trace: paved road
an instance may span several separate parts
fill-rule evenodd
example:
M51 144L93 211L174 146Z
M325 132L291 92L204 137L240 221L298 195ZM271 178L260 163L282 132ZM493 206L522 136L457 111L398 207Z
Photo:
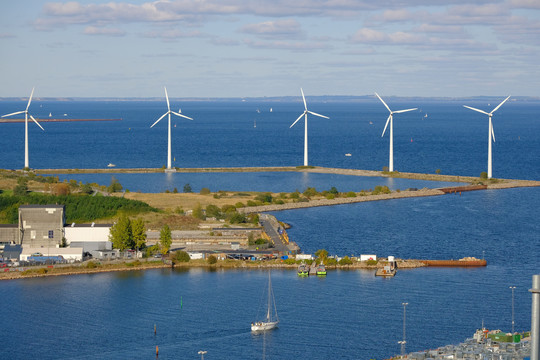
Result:
M261 224L264 228L265 232L269 235L275 246L275 249L280 252L287 252L288 250L287 244L283 242L282 238L279 233L280 226L276 218L270 215L265 214L261 214L260 219Z

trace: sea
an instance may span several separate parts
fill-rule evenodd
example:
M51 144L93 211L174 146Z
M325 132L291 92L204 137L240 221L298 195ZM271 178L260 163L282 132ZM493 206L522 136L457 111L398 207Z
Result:
M251 334L250 323L262 312L268 269L245 270L167 269L0 281L0 317L3 327L2 357L8 359L155 359L158 346L160 359L199 359L203 350L205 359L386 359L400 353L400 342L405 336L407 353L459 343L483 326L510 332L513 317L516 331L530 330L532 274L540 274L540 225L539 219L540 187L472 192L424 198L414 198L272 212L278 219L292 225L287 234L308 254L323 248L338 256L368 254L403 258L454 259L470 256L487 259L487 268L434 268L400 269L393 279L378 278L372 270L331 270L326 277L299 278L294 270L276 269L270 270L280 323L278 329L264 334ZM35 98L29 110L38 121L47 117L84 118L123 118L119 121L41 123L45 131L29 123L30 161L31 168L106 168L110 162L121 168L156 168L167 164L167 119L149 128L167 110L165 101L41 101ZM303 163L303 122L288 128L303 111L302 101L239 100L171 102L172 109L195 119L172 119L173 167L297 166ZM416 101L385 99L393 110L419 107L418 111L394 115L394 164L397 171L477 176L487 168L488 117L464 108L464 104L489 111L503 99L485 99L464 101L423 99ZM313 101L307 98L309 110L329 116L330 120L309 116L309 164L328 167L379 170L388 165L388 133L380 137L389 112L376 100L355 102ZM254 172L244 174L225 172L200 174L90 174L61 177L108 185L114 175L129 191L160 192L190 184L195 192L206 186L213 191L302 191L309 186L322 190L358 191L384 185L397 189L446 186L404 179L370 178L325 174ZM520 100L506 102L494 115L493 177L540 180L540 122L537 118L540 102ZM24 123L1 123L0 168L21 169L24 163ZM0 101L0 114L24 110L26 101Z

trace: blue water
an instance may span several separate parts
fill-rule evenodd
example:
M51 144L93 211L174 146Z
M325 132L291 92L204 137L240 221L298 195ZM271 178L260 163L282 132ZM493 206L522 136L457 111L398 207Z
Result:
M103 185L109 185L114 177L126 189L148 193L155 193L167 190L171 191L175 188L182 193L185 184L190 184L192 191L197 192L206 187L215 192L220 190L235 191L293 192L297 190L302 192L309 187L315 187L318 191L329 190L334 186L341 192L368 190L373 189L377 186L387 186L392 190L412 188L433 188L449 186L455 186L457 183L393 178L377 177L364 177L344 175L297 172L247 172L243 173L231 172L224 172L220 173L159 173L127 174L123 173L113 174L62 174L58 176L61 181L72 179L85 183L97 183Z
M121 168L136 167L161 167L167 163L167 128L165 119L150 130L150 126L166 109L165 101L61 101L47 101L33 100L30 110L36 118L47 118L50 111L54 117L83 118L123 118L115 122L83 122L43 123L45 133L34 124L29 124L30 152L30 166L34 168L104 168L110 162ZM266 102L246 101L214 102L210 101L190 102L173 101L171 105L174 110L182 107L182 113L192 117L194 121L173 118L172 145L173 166L184 167L283 166L303 165L303 126L301 122L289 129L290 125L304 109L299 98L299 102ZM414 102L396 102L389 100L389 105L396 109L418 107L423 111L397 114L394 121L394 153L395 169L399 171L432 173L439 168L443 174L477 176L487 169L487 116L463 108L463 101L436 102L425 100ZM388 114L383 105L374 100L356 103L310 102L310 110L330 116L330 120L313 117L309 118L309 161L310 165L378 170L388 165L388 135L380 138ZM540 122L536 121L536 115L540 110L540 102L510 101L496 112L493 119L496 138L493 153L493 177L540 179L540 169L537 164L540 148ZM0 168L22 168L24 164L24 124L0 124L3 132L1 141ZM27 104L23 101L1 101L0 113L4 114L23 109ZM492 106L479 102L466 102L471 106L488 109ZM345 157L344 153L351 153L352 157Z
M459 258L465 256L486 257L489 266L478 269L426 269L400 270L394 279L375 278L373 271L331 271L326 278L298 278L295 271L275 270L271 271L281 324L278 329L264 336L251 335L249 325L256 317L267 274L262 270L207 271L199 269L115 273L0 282L0 297L5 300L0 312L3 328L2 357L13 359L155 359L155 346L159 345L161 359L199 359L198 350L208 350L205 359L262 359L264 354L266 359L383 359L399 353L402 334L403 302L407 302L407 351L421 350L463 341L484 323L489 329L511 330L511 286L515 286L516 331L529 330L531 275L540 273L539 212L540 188L521 188L356 204L276 212L277 218L293 225L288 234L307 253L323 248L340 255L372 254L410 258ZM183 113L195 117L196 121L178 121L173 133L176 165L190 167L219 166L260 166L297 165L302 163L302 128L287 129L302 109L300 104L202 103L181 103ZM122 122L96 123L44 123L45 133L31 125L31 166L36 168L105 167L110 161L121 167L159 167L166 161L166 127L147 128L163 111L164 103L43 103L43 108L31 108L83 117L124 117ZM419 106L430 115L424 121L420 112L395 119L395 164L399 171L440 172L462 175L477 175L486 168L487 119L461 107L461 103L389 104L394 109ZM333 117L330 121L315 119L310 122L310 162L315 165L375 169L387 165L388 138L379 138L387 116L382 104L313 103L312 110ZM494 177L539 179L540 124L532 117L539 104L517 102L506 104L495 114ZM182 189L184 183L219 190L239 183L238 174L157 174L119 178L134 192L141 181L156 182L155 191ZM6 135L2 137L1 167L22 168L23 124L0 124ZM335 186L342 191L373 186L368 181L402 181L398 179L370 179L309 173L309 183L322 190ZM258 182L302 190L303 173L249 173L240 178L253 189ZM1 114L18 110L22 102L12 104L0 102ZM273 112L256 113L253 109L273 106ZM471 103L467 105L488 109L487 104ZM398 189L409 185L395 182Z

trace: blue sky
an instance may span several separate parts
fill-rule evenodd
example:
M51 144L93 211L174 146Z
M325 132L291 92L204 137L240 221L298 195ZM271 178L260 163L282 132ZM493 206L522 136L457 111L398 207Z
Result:
M0 65L2 70L0 97L27 96L35 85L37 97L160 97L166 85L171 97L238 97L299 95L299 88L303 87L306 95L364 95L376 92L382 95L415 96L539 96L540 90L540 0L376 0L265 0L251 1L247 0L93 1L52 2L40 0L0 1Z

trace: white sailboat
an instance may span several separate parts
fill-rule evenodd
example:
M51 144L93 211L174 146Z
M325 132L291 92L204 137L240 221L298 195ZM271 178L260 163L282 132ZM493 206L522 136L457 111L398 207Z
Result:
M266 316L263 320L251 323L251 332L258 332L270 330L276 328L279 322L277 311L275 304L275 300L272 288L271 282L270 271L268 275L269 276L268 283L268 294L267 305Z

